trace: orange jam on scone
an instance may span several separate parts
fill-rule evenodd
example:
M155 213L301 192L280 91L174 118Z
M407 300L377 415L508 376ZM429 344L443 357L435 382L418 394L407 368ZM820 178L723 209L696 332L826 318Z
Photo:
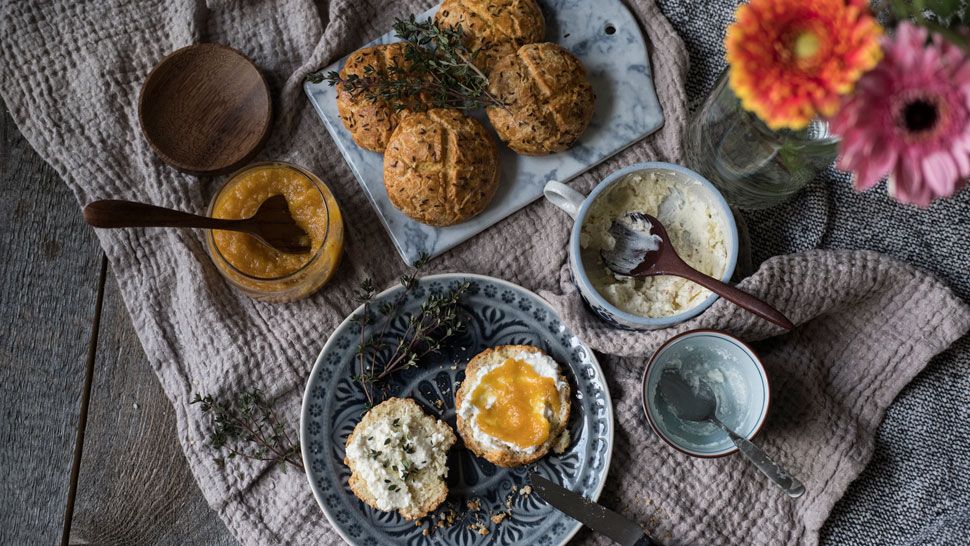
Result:
M519 447L528 448L540 445L549 439L551 428L551 416L560 414L560 396L555 379L541 375L528 362L510 358L484 375L472 394L471 403L478 408L477 424L484 433Z

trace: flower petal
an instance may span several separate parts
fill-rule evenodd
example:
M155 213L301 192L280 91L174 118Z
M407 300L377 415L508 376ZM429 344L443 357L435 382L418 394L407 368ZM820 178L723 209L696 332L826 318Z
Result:
M922 171L926 185L930 189L935 196L946 197L953 193L958 175L958 170L956 165L949 153L942 151L937 151L922 159Z
M862 75L877 64L882 55L879 41L884 33L864 2L841 0L751 0L737 9L734 23L728 29L725 43L727 60L731 67L730 85L744 108L755 113L772 129L803 129L816 115L830 117L838 110L842 95L849 93ZM791 40L793 36L802 38L808 36L811 40Z

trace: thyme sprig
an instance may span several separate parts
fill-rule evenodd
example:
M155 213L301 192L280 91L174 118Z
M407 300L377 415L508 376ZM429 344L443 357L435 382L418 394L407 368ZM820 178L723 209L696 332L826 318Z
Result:
M197 393L190 404L200 404L203 413L210 414L212 419L209 440L210 447L217 450L226 450L228 460L238 456L263 461L270 461L279 465L280 469L285 472L288 464L299 470L304 471L299 442L292 440L283 423L277 418L272 408L258 389L241 393L232 401L218 400L210 395L201 396ZM216 461L224 464L224 459L220 458Z
M369 407L375 405L377 390L382 388L381 383L396 372L417 366L427 356L439 352L446 340L463 331L464 326L460 317L459 304L469 285L465 282L449 291L429 295L414 313L402 315L405 302L418 284L418 272L426 259L421 259L415 269L402 276L401 281L403 288L392 300L374 304L373 300L376 291L370 278L363 281L357 295L363 307L359 315L352 319L360 325L360 341L356 352L357 364L357 374L355 378L367 398ZM391 325L399 318L405 321L404 332L398 335L390 332ZM375 304L380 315L375 315Z
M332 86L340 84L343 91L355 96L361 96L372 102L384 102L396 110L420 110L426 107L453 108L471 110L494 106L505 108L507 106L488 91L488 78L473 62L477 52L469 50L462 26L440 26L432 19L418 22L412 14L409 19L397 19L393 27L395 34L404 44L404 61L401 65L394 63L381 70L369 65L363 68L364 75L351 74L345 78L335 71L313 73L306 78L314 84L326 81Z

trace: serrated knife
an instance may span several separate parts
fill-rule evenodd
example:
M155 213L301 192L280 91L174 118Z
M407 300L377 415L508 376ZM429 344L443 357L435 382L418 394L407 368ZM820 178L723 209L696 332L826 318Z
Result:
M617 513L612 511L537 474L530 472L529 479L534 491L538 493L542 499L552 506L596 532L601 534L624 546L661 546L647 535L640 526Z

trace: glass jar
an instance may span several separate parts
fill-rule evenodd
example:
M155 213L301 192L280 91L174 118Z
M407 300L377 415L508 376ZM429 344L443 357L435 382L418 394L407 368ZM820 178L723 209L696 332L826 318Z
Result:
M718 187L731 205L750 210L767 208L786 201L806 185L820 172L832 164L837 154L838 139L829 134L827 122L816 118L806 129L798 131L785 130L773 131L753 113L744 109L730 87L727 69L720 77L712 92L691 119L686 130L684 151L686 164L704 176Z
M219 271L229 282L254 299L269 302L286 302L305 298L318 290L332 277L338 266L343 253L344 226L341 211L328 187L313 174L298 166L282 162L267 162L250 165L230 176L213 197L208 208L209 217L239 219L252 216L264 201L275 194L286 197L290 212L296 222L310 236L311 250L308 254L286 254L270 247L245 233L211 229L206 236L209 255Z

